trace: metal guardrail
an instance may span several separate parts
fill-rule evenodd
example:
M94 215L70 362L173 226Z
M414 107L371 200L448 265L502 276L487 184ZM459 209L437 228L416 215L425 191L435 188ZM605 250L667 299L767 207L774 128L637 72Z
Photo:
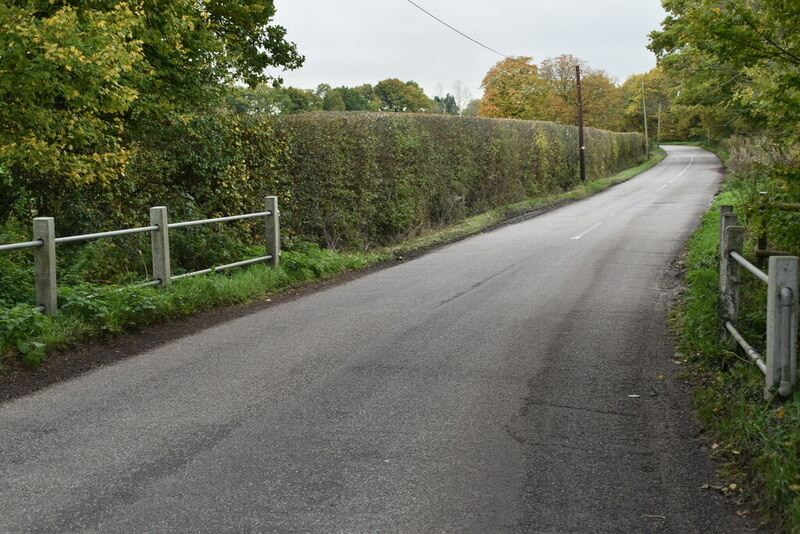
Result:
M783 397L789 396L796 385L797 377L798 280L798 269L800 258L793 256L780 256L774 255L769 258L768 270L766 274L742 256L745 229L738 225L738 218L730 206L722 206L720 210L719 243L719 256L721 304L720 308L723 337L732 336L765 375L764 398L771 399L775 391ZM767 285L767 340L766 353L763 357L748 343L736 328L739 311L741 266Z
M56 245L102 238L144 233L150 234L151 238L153 280L117 289L120 290L152 286L167 286L171 281L193 276L215 272L259 262L268 261L273 268L278 265L280 257L280 214L276 196L269 196L264 199L265 210L260 212L208 219L172 223L168 222L167 208L163 206L150 208L150 226L55 238L54 217L38 217L33 220L33 241L0 245L0 251L5 251L29 248L34 248L34 262L36 297L36 309L46 314L51 314L57 312ZM265 242L266 254L263 256L175 276L171 276L171 268L169 248L169 230L178 228L248 219L262 216L265 220Z

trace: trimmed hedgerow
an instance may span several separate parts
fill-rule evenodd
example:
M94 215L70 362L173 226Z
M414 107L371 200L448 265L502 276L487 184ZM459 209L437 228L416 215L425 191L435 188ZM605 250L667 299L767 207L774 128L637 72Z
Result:
M0 213L8 225L27 226L32 215L55 216L58 236L148 224L148 208L166 204L173 221L261 211L263 195L278 195L281 204L284 245L307 241L333 248L361 250L395 243L428 229L443 226L499 206L568 189L578 180L577 128L552 123L415 114L351 113L316 113L281 116L235 116L220 114L190 118L173 124L149 124L134 135L124 177L109 183L96 183L64 190L46 182L14 178L18 195L11 212ZM147 278L150 252L148 237L139 235L59 248L59 279L102 283ZM246 246L258 241L262 226L258 219L245 222L183 229L171 234L173 269L178 272L205 268L240 258ZM643 136L587 129L587 164L589 180L605 177L644 160Z
M578 174L577 128L545 122L472 118L435 115L368 113L312 113L280 117L276 126L277 135L287 149L288 156L279 181L287 198L284 207L285 225L300 238L333 247L364 247L390 244L424 229L445 225L493 208L535 196L564 190L576 183ZM643 160L645 156L642 135L587 129L587 179L606 177Z

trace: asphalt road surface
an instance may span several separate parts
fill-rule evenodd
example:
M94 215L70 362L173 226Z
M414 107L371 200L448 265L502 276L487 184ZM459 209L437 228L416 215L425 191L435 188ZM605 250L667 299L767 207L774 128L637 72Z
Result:
M673 377L678 369L664 323L675 281L668 268L717 189L721 173L717 157L692 147L668 147L668 159L647 173L585 201L436 250L407 263L231 321L0 406L0 532L592 532L744 532L749 526L732 505L701 485L714 482L713 468L695 436L684 385Z

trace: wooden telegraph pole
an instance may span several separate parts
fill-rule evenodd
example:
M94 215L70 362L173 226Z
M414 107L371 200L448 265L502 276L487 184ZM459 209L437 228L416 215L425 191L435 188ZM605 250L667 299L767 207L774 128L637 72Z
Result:
M644 131L646 147L646 156L649 160L649 148L650 150L649 141L648 131L647 116L647 110L646 101L645 88L644 75L642 78L642 91L643 111L644 127Z
M581 83L580 72L580 68L577 64L575 68L576 72L577 95L578 115L579 150L580 174L580 179L583 183L586 179L585 144L584 139L584 129L582 105Z
M660 146L661 126L661 118L662 104L663 103L659 102L658 112L657 141L656 146Z

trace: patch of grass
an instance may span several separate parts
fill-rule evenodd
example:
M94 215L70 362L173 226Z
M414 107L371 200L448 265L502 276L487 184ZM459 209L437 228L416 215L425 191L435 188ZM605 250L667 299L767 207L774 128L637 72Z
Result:
M329 278L346 270L362 268L384 258L377 254L346 254L321 249L316 245L304 243L297 250L283 252L281 265L275 270L261 263L236 271L192 277L174 281L167 290L144 288L117 291L113 288L90 285L61 286L59 297L59 313L49 316L43 316L28 306L17 306L9 310L0 310L0 322L3 326L0 336L0 344L5 354L11 351L19 352L29 366L36 367L44 361L47 352L71 347L88 340L113 335L132 328L157 323L171 322L206 310L256 301L308 283Z
M723 344L717 341L718 318L717 314L718 284L717 250L718 246L718 212L713 208L704 218L701 226L691 238L686 259L686 280L688 288L683 301L673 310L671 321L679 349L686 358L688 366L687 377L695 384L694 401L700 417L716 447L713 454L724 463L724 473L764 517L782 531L800 534L800 393L796 392L790 399L763 400L763 376L756 366L733 345ZM763 350L765 322L764 311L764 286L743 274L746 284L742 292L741 328L746 338L758 348ZM735 204L740 193L734 189L719 195L715 205Z

